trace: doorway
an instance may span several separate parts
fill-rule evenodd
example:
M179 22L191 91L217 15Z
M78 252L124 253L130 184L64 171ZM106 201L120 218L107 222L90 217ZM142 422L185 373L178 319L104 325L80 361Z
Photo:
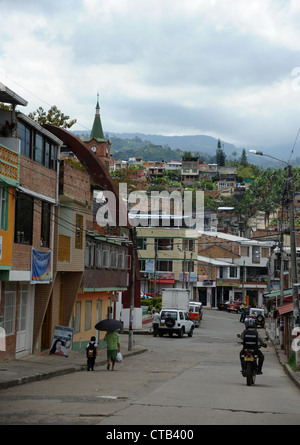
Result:
M52 292L51 295L47 308L44 318L42 326L41 347L42 350L49 349L51 345L52 335L51 331L52 315Z
M16 354L25 353L31 353L32 344L32 335L33 327L32 323L33 317L32 318L33 306L33 300L31 292L31 286L27 283L19 283L19 293L18 316L17 325L16 348Z

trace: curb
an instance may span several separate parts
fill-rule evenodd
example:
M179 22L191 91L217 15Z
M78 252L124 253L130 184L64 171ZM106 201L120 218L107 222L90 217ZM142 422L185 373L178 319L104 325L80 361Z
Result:
M0 382L0 390L28 383L50 379L55 377L72 373L82 371L86 371L86 364L81 364L83 365L78 365L70 367L55 370L51 371L43 372L38 373L21 377L4 382ZM127 352L123 355L123 359L146 352L149 349L144 348L139 350ZM95 363L95 367L102 366L106 365L106 360L101 360Z
M300 372L298 373L292 370L288 363L283 362L281 356L281 352L284 353L278 347L270 336L268 331L266 328L266 332L268 336L269 341L271 342L273 346L279 362L287 375L291 380L297 387L299 390L300 388Z

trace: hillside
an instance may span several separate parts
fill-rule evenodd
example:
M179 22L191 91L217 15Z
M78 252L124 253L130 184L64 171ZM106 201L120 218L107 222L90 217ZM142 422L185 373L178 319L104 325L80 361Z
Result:
M203 135L187 136L170 136L154 135L138 133L121 133L105 132L106 136L111 140L111 153L115 158L119 157L125 160L131 157L140 157L144 160L162 161L181 160L182 156L185 151L189 151L199 156L202 161L214 163L215 159L218 140L210 136ZM249 153L246 147L247 161L263 168L282 168L282 164L267 157L256 156ZM265 153L286 161L285 156L290 155L290 149L282 146L257 148ZM221 140L222 146L226 155L227 160L240 158L243 148L237 147L230 143ZM91 131L73 131L74 134L83 139L88 139ZM297 155L297 151L295 149L293 159L289 160L293 166L300 165L300 159Z
M204 161L211 162L215 162L215 158L218 140L212 137L203 135L193 136L173 136L147 135L139 133L118 133L106 132L106 137L110 138L111 146L111 153L116 157L120 157L124 159L131 157L141 157L145 161L149 160L160 161L181 160L182 156L185 151L189 151L193 154L198 155ZM237 152L239 157L241 150L230 144L222 141L224 151L229 159L233 152ZM74 131L74 134L83 139L89 137L89 133L82 131Z

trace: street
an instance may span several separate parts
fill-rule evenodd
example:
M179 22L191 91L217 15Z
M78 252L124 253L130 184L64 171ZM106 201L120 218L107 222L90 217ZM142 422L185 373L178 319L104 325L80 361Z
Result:
M300 391L287 377L278 361L273 346L268 342L268 348L262 350L265 356L263 375L257 376L255 386L246 387L246 380L240 375L239 352L241 347L235 334L242 332L243 325L239 321L239 315L213 310L204 310L204 315L200 327L195 329L193 337L154 338L150 335L134 335L134 343L148 347L148 352L129 357L120 364L116 364L115 371L107 371L105 366L96 367L94 372L78 372L38 382L30 383L0 391L0 424L40 425L180 425L300 425ZM103 350L99 352L103 358L107 352Z

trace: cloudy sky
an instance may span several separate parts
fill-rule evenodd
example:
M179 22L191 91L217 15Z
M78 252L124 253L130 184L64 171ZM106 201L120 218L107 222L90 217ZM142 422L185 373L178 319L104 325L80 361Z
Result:
M1 22L0 45L0 81L30 102L24 112L32 111L41 106L46 110L54 104L78 123L72 129L82 130L90 129L94 118L96 99L99 90L102 123L104 131L172 135L206 134L236 145L255 148L284 144L289 152L296 140L300 124L300 1L297 0L146 0L0 0ZM295 147L295 155L300 155L300 140Z

